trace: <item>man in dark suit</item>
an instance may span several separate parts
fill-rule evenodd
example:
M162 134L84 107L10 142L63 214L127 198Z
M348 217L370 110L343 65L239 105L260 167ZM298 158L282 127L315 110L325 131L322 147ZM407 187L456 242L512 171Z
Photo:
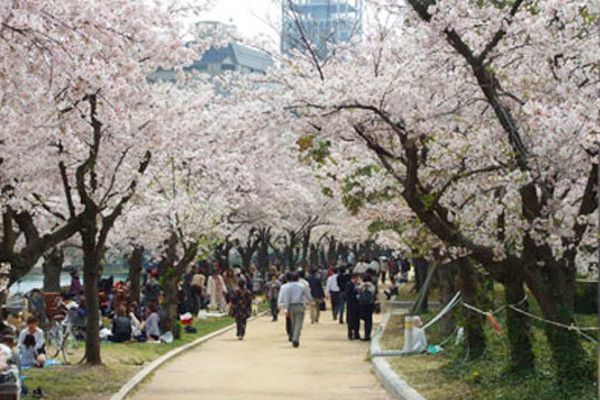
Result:
M350 340L360 339L359 335L360 319L360 309L358 300L358 296L359 274L353 273L350 281L346 284L345 291L347 310L348 338Z

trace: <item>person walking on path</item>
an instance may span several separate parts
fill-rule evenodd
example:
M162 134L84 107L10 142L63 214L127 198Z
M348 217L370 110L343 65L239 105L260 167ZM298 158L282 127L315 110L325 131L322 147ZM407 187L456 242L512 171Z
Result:
M335 269L333 274L327 280L327 289L331 303L333 318L334 322L337 319L339 311L340 288L338 284L338 269Z
M365 336L361 339L368 342L370 339L372 328L374 307L375 303L376 286L372 282L373 277L369 274L365 274L363 278L363 283L359 287L358 292L359 290L358 298L360 313L360 317L364 322Z
M281 292L288 283L291 283L292 272L287 272L281 276L280 279L283 283L280 289L277 300L277 306L279 310L281 307L280 303L281 296ZM285 321L285 325L286 333L290 342L294 341L293 340L293 335L292 322L290 314L284 312Z
M280 289L282 284L278 278L276 273L273 273L270 278L269 282L267 283L267 287L266 296L269 303L272 316L272 321L278 321L278 298Z
M339 307L338 305L339 313L339 323L342 324L344 323L344 313L346 305L347 298L345 292L346 286L351 279L351 276L349 272L351 269L351 265L348 265L346 270L344 267L340 267L337 278L337 284L339 288Z
M310 274L308 281L311 295L313 299L311 304L310 315L312 324L319 322L321 303L324 301L325 295L320 277L317 270L313 269Z
M240 280L236 289L231 296L230 305L230 314L235 319L237 328L237 336L238 340L243 340L246 331L247 319L251 316L252 294L247 290L245 282Z
M304 319L306 304L313 300L312 299L308 286L299 282L299 277L297 273L293 273L290 277L290 282L282 286L280 291L278 303L285 311L287 315L289 315L292 325L292 341L294 347L298 347L300 335Z
M353 273L350 281L346 285L345 290L345 294L347 305L347 315L348 337L349 340L355 340L359 339L360 315L360 308L358 300L358 296L359 274Z

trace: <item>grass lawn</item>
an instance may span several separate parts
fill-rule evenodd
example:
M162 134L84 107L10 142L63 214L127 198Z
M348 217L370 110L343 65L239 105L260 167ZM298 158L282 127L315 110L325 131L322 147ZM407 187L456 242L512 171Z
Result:
M536 357L536 371L528 376L519 376L507 373L506 368L510 355L506 336L494 333L486 325L486 336L488 340L488 349L481 359L467 362L461 349L456 347L453 340L445 347L445 351L437 355L422 355L399 357L388 357L387 359L400 376L429 400L589 400L596 399L596 384L588 383L572 387L558 386L554 380L550 351L541 324L534 321L532 325L534 338L534 350ZM388 325L381 343L383 349L401 349L403 342L401 316L393 316ZM427 330L428 340L431 344L436 344L446 339L441 335L439 323ZM594 316L578 315L578 321L581 326L597 326L597 321ZM584 340L584 346L591 355L595 354L595 346ZM422 315L424 322L432 318L433 313ZM539 315L535 303L531 300L531 310ZM500 314L500 324L506 329Z
M232 319L228 317L221 318L211 318L193 323L198 331L195 335L182 332L182 338L170 344L132 343L124 344L102 343L101 354L104 365L100 367L88 367L76 365L70 366L60 366L43 369L30 369L22 372L27 378L25 382L30 391L37 387L41 386L45 394L45 399L54 400L96 400L107 399L146 364L173 349L233 323ZM83 346L83 342L79 342L78 346Z
M417 293L413 289L415 284L412 280L399 288L398 294L395 298L396 301L414 301L417 295ZM439 290L436 288L430 290L429 297L429 301L439 301L440 297Z

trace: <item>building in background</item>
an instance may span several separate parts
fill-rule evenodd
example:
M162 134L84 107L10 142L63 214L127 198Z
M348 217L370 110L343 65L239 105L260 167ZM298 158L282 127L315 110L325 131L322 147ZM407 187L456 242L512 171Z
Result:
M199 60L194 63L189 69L207 73L213 76L229 71L245 73L256 73L265 74L269 68L273 65L273 61L270 56L260 51L241 45L231 42L228 46L219 48L212 48L206 51Z
M354 37L362 35L363 11L363 0L282 0L282 17L281 50L285 54L295 49L304 53L307 49L307 41L315 49L319 57L324 58L333 51L336 45L349 41Z
M232 72L245 74L249 73L262 74L266 74L267 70L273 66L273 59L267 54L256 49L233 42L227 45L219 47L214 46L202 53L196 61L191 65L186 67L183 71L194 73L204 73L213 77L228 72ZM235 26L215 21L202 21L195 24L195 36L202 39L208 39L216 37L224 37L237 31ZM175 81L175 72L171 70L164 70L160 69L154 73L149 77L150 81ZM193 47L195 43L191 42L187 45Z

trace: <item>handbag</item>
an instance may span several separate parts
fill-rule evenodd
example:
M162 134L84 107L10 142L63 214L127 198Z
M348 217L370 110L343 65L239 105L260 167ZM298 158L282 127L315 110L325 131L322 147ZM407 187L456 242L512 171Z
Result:
M318 300L320 301L319 308L320 311L326 311L326 303L322 300Z

